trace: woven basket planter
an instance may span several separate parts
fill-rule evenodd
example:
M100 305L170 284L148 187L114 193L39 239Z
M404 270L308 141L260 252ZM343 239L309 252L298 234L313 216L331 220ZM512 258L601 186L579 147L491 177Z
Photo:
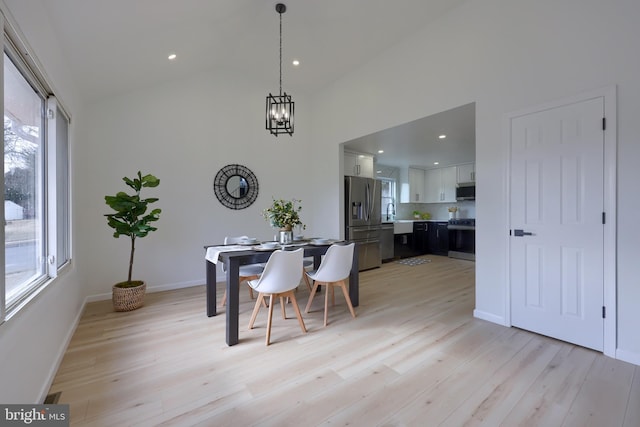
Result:
M146 290L146 283L141 281L141 285L133 287L124 288L114 285L112 289L112 298L114 310L120 312L131 311L142 307Z

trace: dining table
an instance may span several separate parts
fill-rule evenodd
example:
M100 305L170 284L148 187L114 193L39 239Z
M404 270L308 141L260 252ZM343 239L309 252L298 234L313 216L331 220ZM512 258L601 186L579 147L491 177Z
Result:
M226 342L229 347L239 343L239 269L241 265L266 263L274 250L280 249L285 250L295 250L303 247L305 257L313 257L315 270L319 267L322 258L332 243L351 243L342 241L338 242L333 241L327 244L314 244L310 242L295 243L278 247L271 250L264 250L256 246L246 246L246 248L240 248L236 245L225 252L223 245L205 245L206 279L206 312L208 317L217 316L217 302L216 298L217 282L216 264L212 258L214 252L215 262L224 262L226 273L226 291L227 295L226 310ZM354 307L359 306L359 280L358 251L356 246L354 253L349 279L349 296Z

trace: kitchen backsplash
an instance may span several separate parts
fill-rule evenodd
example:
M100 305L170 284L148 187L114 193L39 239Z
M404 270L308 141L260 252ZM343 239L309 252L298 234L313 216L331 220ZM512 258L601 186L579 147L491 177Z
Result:
M460 201L462 202L450 203L438 203L434 204L414 203L404 203L396 205L396 219L413 219L413 211L418 211L422 213L429 212L431 215L431 219L447 221L449 218L448 208L454 206L458 207L457 218L475 218L475 201Z

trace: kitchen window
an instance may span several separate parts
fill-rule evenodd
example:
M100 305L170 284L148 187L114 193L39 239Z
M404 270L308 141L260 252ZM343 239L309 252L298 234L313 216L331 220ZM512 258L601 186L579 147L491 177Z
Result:
M23 46L17 47L9 27L5 28L3 61L4 113L3 140L4 166L4 278L0 287L0 322L4 321L23 306L57 275L58 270L68 264L71 258L70 237L69 169L68 152L68 117L51 92L29 56Z
M389 178L378 178L381 184L381 215L383 221L386 221L395 219L396 209L395 201L396 199L396 180Z

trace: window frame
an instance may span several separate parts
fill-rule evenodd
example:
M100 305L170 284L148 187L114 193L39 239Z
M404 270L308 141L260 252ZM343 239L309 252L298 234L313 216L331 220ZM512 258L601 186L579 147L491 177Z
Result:
M391 203L393 204L394 217L396 215L397 203L397 182L395 178L387 177L380 177L376 178L381 182L381 187L383 182L389 182L391 186L391 192L392 196L390 197L385 196L381 196L381 217L384 218L386 217L387 213L388 204ZM389 198L393 201L387 203L383 203L382 200Z
M44 270L42 275L25 286L25 291L8 306L6 296L5 262L0 263L2 276L0 284L0 324L11 318L32 300L50 284L54 282L59 272L69 267L72 261L71 196L70 116L60 100L53 93L35 57L13 26L6 19L0 12L0 27L3 31L2 43L3 51L38 96L43 100L42 117L43 135L41 139L43 150L40 162L37 166L41 177L38 184L42 193L42 222L43 230L42 237ZM4 65L5 55L2 55L2 69L0 77L4 86ZM0 256L5 260L5 245L1 245ZM58 247L63 249L64 254L58 254ZM58 255L65 259L58 264ZM3 203L0 213L5 217ZM62 201L57 200L59 194L64 196ZM3 241L6 237L3 227L2 233ZM4 96L1 101L4 113ZM4 195L4 179L1 190Z

